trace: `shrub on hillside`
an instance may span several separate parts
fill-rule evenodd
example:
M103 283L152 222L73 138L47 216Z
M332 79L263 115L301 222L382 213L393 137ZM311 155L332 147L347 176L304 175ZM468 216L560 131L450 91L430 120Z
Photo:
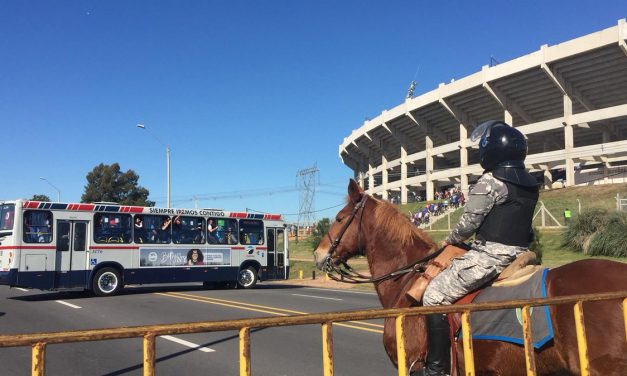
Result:
M627 257L627 213L617 212L608 215L606 225L591 238L587 251L588 255L600 255L618 257Z
M562 242L563 246L569 246L576 250L581 251L585 254L587 250L591 237L599 230L605 226L606 220L608 214L606 210L593 209L584 212L580 215L568 226L567 230L563 233Z
M563 234L562 244L589 255L599 255L617 257L627 257L627 214L614 212L610 213L602 210L592 210L581 214L568 228Z

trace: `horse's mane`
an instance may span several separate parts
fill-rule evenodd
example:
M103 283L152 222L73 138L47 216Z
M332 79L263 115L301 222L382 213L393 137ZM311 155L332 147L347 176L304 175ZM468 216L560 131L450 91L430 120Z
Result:
M375 219L375 227L378 229L386 229L382 232L382 236L386 237L391 242L399 242L402 247L410 245L413 241L418 240L423 243L429 248L433 248L435 244L431 238L423 231L414 226L405 215L403 215L397 207L383 200L376 200L377 204L374 215Z

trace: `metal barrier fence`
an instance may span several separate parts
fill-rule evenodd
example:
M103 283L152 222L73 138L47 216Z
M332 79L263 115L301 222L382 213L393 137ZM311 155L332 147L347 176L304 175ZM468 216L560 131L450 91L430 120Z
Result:
M250 332L251 328L261 328L313 324L322 324L323 365L323 376L333 376L333 346L332 323L336 322L382 318L396 318L396 331L398 359L398 376L408 375L405 350L404 317L409 316L436 313L462 313L463 349L464 353L465 375L475 375L475 370L471 337L470 312L479 311L518 308L522 308L523 333L527 375L536 375L534 352L531 337L530 308L536 306L573 304L580 362L581 376L589 376L589 367L583 311L583 302L622 299L623 318L627 333L627 291L608 293L580 295L541 299L518 300L449 306L365 310L280 317L159 325L44 333L13 335L0 335L0 348L26 346L32 346L32 375L44 375L45 367L46 345L54 344L143 337L143 368L145 376L155 375L156 337L162 335L185 334L231 330L239 330L239 342L240 376L251 376Z

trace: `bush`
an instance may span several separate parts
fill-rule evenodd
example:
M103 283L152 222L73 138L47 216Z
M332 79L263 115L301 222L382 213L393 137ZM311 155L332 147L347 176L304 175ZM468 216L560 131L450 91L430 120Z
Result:
M594 209L582 213L571 223L563 234L562 245L571 247L576 250L581 251L586 255L587 248L591 238L595 233L605 226L608 214L605 210Z
M533 252L535 253L538 264L542 264L543 246L541 240L541 235L540 231L536 228L533 228L533 234L534 232L533 240L529 246L528 249Z
M599 255L617 257L627 257L627 213L615 212L611 213L601 210L592 210L581 214L568 228L563 234L562 242L564 246L569 246L574 249L588 255Z
M607 221L604 227L593 236L590 240L587 251L587 254L592 255L600 255L618 257L627 257L627 213L613 213L607 216Z

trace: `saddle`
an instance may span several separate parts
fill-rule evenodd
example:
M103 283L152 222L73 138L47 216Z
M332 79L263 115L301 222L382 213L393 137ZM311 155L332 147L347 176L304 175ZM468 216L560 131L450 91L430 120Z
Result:
M439 255L428 263L425 272L410 286L405 295L412 301L417 303L421 302L424 293L430 281L440 273L451 265L453 259L457 258L465 254L467 250L455 245L448 245ZM521 254L506 268L502 271L493 283L495 285L505 285L507 281L515 277L516 280L524 280L524 276L530 276L535 269L534 267L526 268L529 266L538 264L535 253L528 250ZM474 299L475 294L472 293L466 296L472 296Z

